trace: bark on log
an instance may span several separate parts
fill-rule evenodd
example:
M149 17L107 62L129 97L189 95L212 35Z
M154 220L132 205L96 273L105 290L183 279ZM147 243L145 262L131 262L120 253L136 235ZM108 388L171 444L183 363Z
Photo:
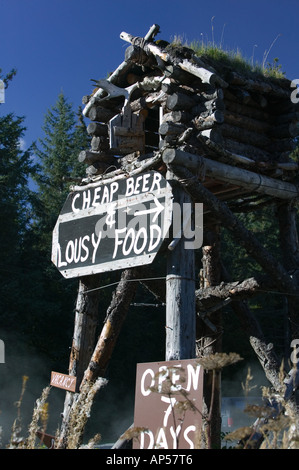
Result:
M91 140L90 147L91 151L94 152L101 152L101 153L110 151L109 150L109 142L108 137L93 136Z
M223 139L222 132L220 127L213 127L213 128L200 131L199 132L197 136L200 140L204 139L205 140L207 139L219 145L223 144L224 140Z
M108 128L106 124L102 124L97 122L92 122L88 124L87 129L87 133L90 135L101 137L104 136L104 137L108 136Z
M262 134L267 133L271 129L271 125L267 122L258 120L239 114L227 111L224 114L224 121L230 125L239 127L243 129L247 129Z
M113 165L110 164L98 161L95 161L94 163L86 168L86 175L89 177L93 177L95 176L104 174L109 168L111 169L116 167L118 165L112 164Z
M221 125L224 121L224 115L222 111L217 110L212 113L212 114L205 118L198 116L195 118L193 120L194 125L197 130L202 130L214 127L217 123Z
M113 164L115 163L115 159L112 155L108 155L104 153L100 152L85 150L84 150L79 153L78 160L79 162L89 164L89 165L94 163L95 162L100 162L109 164Z
M275 97L279 96L281 98L289 99L290 93L288 89L280 87L275 84L270 80L257 79L255 80L242 76L236 72L232 71L227 78L227 81L231 84L240 85L246 89L251 91L256 92L263 94L270 94L275 96Z
M223 181L240 186L248 190L286 200L298 199L299 192L296 186L290 183L261 175L251 171L239 168L202 157L199 155L186 152L176 149L171 148L163 150L162 157L164 162L169 165L177 165L184 166L191 170L195 170L202 169L201 174L205 173L208 176L218 180Z
M222 133L223 137L245 144L249 144L249 145L263 149L267 151L272 142L270 138L266 136L268 135L258 133L247 129L241 128L225 123L223 123L220 128Z
M194 98L182 93L176 93L167 97L166 106L171 111L183 110L187 110L191 108L195 105L195 101Z
M159 134L164 135L175 135L177 136L181 134L187 128L183 124L167 122L163 122L160 126L158 132L159 130Z
M257 279L252 277L243 281L227 282L229 283L222 282L218 285L214 285L209 287L201 288L195 291L196 299L197 311L206 311L218 304L227 299L234 301L245 299L256 294L262 290L265 290L271 287L271 283L269 283L268 279Z
M89 111L88 116L91 121L97 121L101 123L106 123L111 119L117 114L118 114L119 110L114 110L108 109L98 106L94 106L89 109Z
M268 113L264 111L259 108L250 107L250 106L243 104L239 104L238 102L234 102L227 99L226 98L225 103L226 110L230 111L234 113L242 115L246 117L247 116L256 120L261 121L269 122L270 117L269 113Z
M192 114L189 113L189 112L182 110L178 110L180 111L176 111L168 112L163 115L162 122L167 121L177 123L184 123L182 124L189 123L192 119Z
M262 149L250 144L246 143L239 142L229 138L224 137L223 148L224 148L233 153L251 158L257 162L264 162L271 161L271 147L272 143L270 144L268 149Z

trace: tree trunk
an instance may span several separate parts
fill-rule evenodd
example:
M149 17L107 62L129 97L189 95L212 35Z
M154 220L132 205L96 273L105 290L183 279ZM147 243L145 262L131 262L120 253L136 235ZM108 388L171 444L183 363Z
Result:
M221 370L210 370L205 372L204 385L204 402L211 417L209 425L210 431L210 444L211 448L221 448ZM203 256L202 261L202 276L203 290L219 284L221 274L220 251L220 242L219 227L216 226L213 230L206 233L205 236L206 241L202 249ZM220 309L210 315L209 319L214 328L211 330L206 322L198 321L197 336L200 345L199 356L208 356L222 351L222 314Z

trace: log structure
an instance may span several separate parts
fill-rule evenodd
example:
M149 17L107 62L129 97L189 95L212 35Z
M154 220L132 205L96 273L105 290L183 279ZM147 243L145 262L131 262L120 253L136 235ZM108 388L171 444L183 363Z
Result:
M91 147L81 152L78 158L86 167L86 176L79 185L117 180L152 169L176 180L176 198L183 200L181 190L194 203L201 202L204 206L204 230L213 232L222 226L231 231L236 240L260 264L266 275L256 280L249 272L247 280L231 280L221 277L218 271L211 281L209 266L213 269L219 264L213 258L213 252L219 254L213 243L204 240L202 252L211 255L211 260L205 262L205 282L199 286L195 285L191 269L186 276L183 263L193 266L194 261L189 252L187 262L180 247L180 266L174 268L174 252L169 258L171 267L166 276L166 293L159 282L140 280L160 299L169 304L176 315L180 315L180 305L190 304L196 318L197 341L201 341L201 335L218 339L221 320L220 309L229 302L233 305L272 386L279 391L279 366L265 341L262 333L246 304L246 299L262 289L275 289L285 294L289 301L292 338L299 338L298 319L295 307L299 285L298 276L298 242L294 217L294 203L298 198L298 165L291 157L299 131L299 105L291 101L291 82L286 78L271 78L251 72L242 73L235 71L232 65L204 56L200 57L191 49L156 39L159 29L159 25L153 25L145 37L136 37L124 32L119 36L129 44L125 52L124 60L108 79L93 80L94 90L83 97L84 115L89 121L87 131L92 138ZM238 212L254 211L265 203L285 208L279 212L281 235L281 244L287 243L287 249L282 248L286 262L276 260L242 224L237 217ZM181 358L195 351L195 345L182 345L181 332L172 331L167 334L166 358ZM97 346L85 373L85 379L94 380L103 373L109 358L105 356L105 367L101 362L101 348ZM187 303L180 297L180 302L175 306L178 297L170 299L169 292L176 292L179 297L186 291L191 300ZM110 323L105 325L98 344L106 345L106 329L111 327ZM113 315L120 315L115 298L112 302ZM220 351L216 340L214 349L209 347L209 352ZM172 321L171 326L185 323L181 317L180 322ZM193 332L188 331L188 338L194 342ZM293 221L283 226L283 217ZM110 354L113 343L109 335ZM183 285L178 278L178 273L182 278ZM131 276L137 277L135 269ZM194 289L194 297L189 292ZM204 347L200 354L205 354Z

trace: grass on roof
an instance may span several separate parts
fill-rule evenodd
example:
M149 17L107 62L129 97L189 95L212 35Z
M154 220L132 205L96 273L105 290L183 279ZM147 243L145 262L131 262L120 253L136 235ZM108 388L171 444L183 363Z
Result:
M274 58L272 63L266 61L270 50L265 52L263 63L253 62L253 58L250 60L244 57L240 50L228 50L211 42L205 43L202 41L193 41L190 43L183 43L179 37L175 37L172 43L175 46L179 46L178 45L192 49L195 53L197 55L201 58L217 68L223 66L245 75L255 77L261 76L271 78L285 78L285 72L282 71L282 67L278 58Z

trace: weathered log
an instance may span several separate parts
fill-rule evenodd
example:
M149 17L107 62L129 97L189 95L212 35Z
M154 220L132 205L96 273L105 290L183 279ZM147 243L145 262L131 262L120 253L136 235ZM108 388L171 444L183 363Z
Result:
M213 111L216 110L224 111L225 107L224 101L223 100L219 98L214 98L216 99L206 100L203 103L206 109L209 110Z
M261 148L267 150L267 149L271 143L271 139L264 134L260 134L256 132L251 131L247 129L241 128L225 123L223 123L220 128L222 133L223 137L256 147Z
M276 150L272 148L272 143L270 143L268 149L262 149L250 144L236 141L232 139L224 137L223 148L233 153L250 158L256 161L261 161L263 162L272 160L270 151Z
M136 175L152 169L155 170L159 169L163 164L161 156L159 152L151 152L147 155L143 155L144 159L135 161L133 168L123 169L119 168L120 158L116 158L117 168L109 170L109 173L104 173L94 176L91 183L88 177L87 180L83 180L86 190L90 184L92 188L94 184L98 185L100 182L104 184L113 182L119 180L126 179L130 176ZM74 191L82 189L82 187L74 185L71 189Z
M107 137L97 136L93 136L91 140L90 147L92 152L98 152L102 153L110 151L109 150L109 140L107 135Z
M185 94L181 93L176 93L167 97L166 106L170 111L182 110L187 110L194 106L195 102L193 98Z
M267 133L271 129L271 125L269 122L257 120L243 115L227 111L224 111L224 122L230 125L239 127L243 129L247 129L251 131L257 132L261 134Z
M177 141L179 145L180 145L189 141L193 134L193 130L195 130L191 127L189 127L180 135L179 136Z
M165 74L166 77L186 86L191 86L194 82L194 76L193 76L189 73L183 70L177 65L175 65L167 63L167 64L163 62L163 61L156 57L158 66L160 68L161 72Z
M215 124L222 124L224 121L224 115L222 111L215 110L212 114L205 118L204 118L200 116L195 117L192 121L194 125L197 130L202 130L209 129L215 126Z
M222 111L224 111L225 107L224 102L221 100L216 99L214 100L213 100L202 102L192 107L190 111L194 116L198 116L199 115L202 117L207 117L212 114L217 110Z
M204 101L211 101L217 99L222 100L223 102L224 96L224 92L222 88L217 88L213 91L208 92L201 91L200 93L200 97L204 99Z
M261 108L256 108L243 104L225 99L225 107L227 111L231 111L231 112L252 118L260 121L264 121L269 122L270 116L267 112L260 109Z
M208 139L212 142L214 142L218 144L223 144L223 138L222 134L221 129L220 127L215 127L214 125L214 127L210 129L206 129L201 131L200 130L196 137L202 140L203 139Z
M186 128L186 126L182 124L169 122L164 122L160 125L159 130L159 134L164 135L180 135Z
M86 175L90 177L97 176L95 175L100 175L106 172L109 168L111 169L116 167L116 160L114 160L115 162L115 164L110 164L98 161L96 161L91 165L86 168Z
M130 106L133 112L139 111L142 109L147 108L147 104L146 97L144 96L141 97L135 100L130 102Z
M235 301L246 299L262 291L273 288L268 279L258 279L253 277L243 280L245 281L226 282L228 283L222 282L220 284L198 289L195 291L197 311L207 311L222 301L228 299Z
M148 61L148 57L144 50L140 47L136 45L131 45L126 49L125 54L125 61L140 65L144 64Z
M84 150L79 153L78 160L79 162L88 164L92 164L97 161L103 163L111 164L115 163L115 158L111 155L105 153L87 150Z
M213 72L202 66L202 62L194 54L192 57L193 61L192 63L190 60L185 59L177 61L177 66L183 70L201 79L203 83L208 83L212 85L219 84L222 86L226 86L226 83L218 76ZM167 63L170 55L156 44L146 41L142 38L138 38L131 35L123 31L120 35L121 39L122 39L133 44L137 44L142 45L146 53L152 54Z
M168 112L163 115L162 122L167 121L177 123L187 123L191 121L192 119L192 114L191 114L188 112L183 110L180 110L176 111Z
M278 96L282 98L289 99L290 94L289 90L276 85L273 81L260 78L255 79L257 80L242 76L236 72L232 70L226 78L229 83L241 86L248 90L264 94L268 94L273 95L276 97Z
M90 122L87 127L87 133L90 135L92 135L100 137L104 136L108 136L108 128L106 124L102 124L97 122Z
M97 121L102 123L106 123L111 119L117 114L118 114L119 110L114 110L108 109L98 106L94 106L89 109L89 111L88 116L91 121Z
M216 161L176 149L165 149L162 154L163 161L168 165L184 166L192 170L198 169L198 167L204 166L206 175L215 179L238 185L245 188L249 191L265 194L285 200L289 200L296 199L299 195L299 191L296 186L290 183L274 179L248 170L242 169Z

